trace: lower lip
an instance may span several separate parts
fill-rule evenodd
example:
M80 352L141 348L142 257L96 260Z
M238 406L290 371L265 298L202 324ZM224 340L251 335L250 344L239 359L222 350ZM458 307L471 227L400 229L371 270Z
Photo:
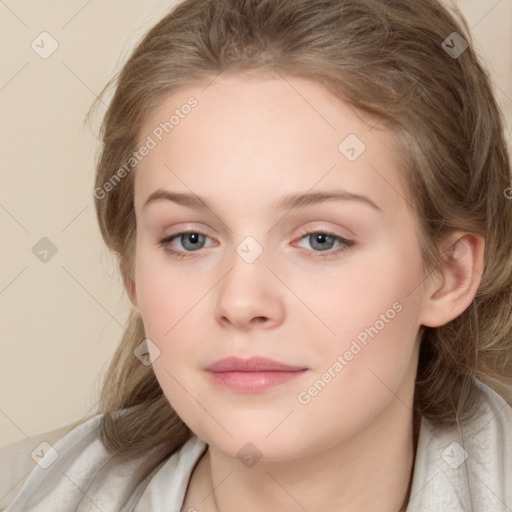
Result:
M223 372L209 372L212 379L215 384L232 390L244 392L255 392L267 390L273 387L290 381L304 374L308 370L299 370L295 371L272 371L250 372L243 371Z

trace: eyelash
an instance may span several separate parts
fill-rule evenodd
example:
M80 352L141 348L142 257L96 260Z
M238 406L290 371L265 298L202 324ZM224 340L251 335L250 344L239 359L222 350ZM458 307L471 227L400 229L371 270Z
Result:
M348 250L354 245L354 241L345 238L325 230L316 230L310 231L306 230L301 232L301 236L299 240L301 240L308 235L321 234L331 237L342 244L338 249L318 252L316 251L310 251L315 253L315 258L326 259L330 259L335 257L339 254ZM184 252L175 250L170 248L171 241L185 234L199 234L207 238L211 238L205 233L197 229L193 230L183 231L169 236L159 241L159 245L172 257L180 260L185 258L192 257L192 253L201 251Z

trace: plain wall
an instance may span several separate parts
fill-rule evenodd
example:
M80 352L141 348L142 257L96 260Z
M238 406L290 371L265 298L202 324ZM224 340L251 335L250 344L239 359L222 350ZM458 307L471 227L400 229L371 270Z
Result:
M2 141L0 202L1 258L0 292L1 330L0 447L67 424L90 413L96 406L101 378L120 339L129 307L114 260L105 248L97 226L92 196L95 159L99 144L96 133L83 126L84 118L95 97L122 64L139 37L176 2L156 0L48 1L0 1L0 35L3 52L0 73L0 97ZM512 0L459 0L458 4L473 29L476 49L484 58L491 71L498 99L507 116L509 131L512 124ZM51 40L38 37L45 30L58 42L58 49L45 60L31 46L34 39L40 53L51 49ZM34 245L42 258L47 249L47 261L41 261L33 252Z

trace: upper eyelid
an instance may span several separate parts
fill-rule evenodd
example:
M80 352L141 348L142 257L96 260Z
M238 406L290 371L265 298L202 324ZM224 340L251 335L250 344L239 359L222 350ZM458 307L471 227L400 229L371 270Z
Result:
M350 235L345 236L341 234L336 233L336 230L341 228L333 228L326 226L320 226L316 225L307 227L303 229L302 226L316 223L318 224L325 223L325 222L329 223L329 221L321 220L312 221L301 223L301 227L293 230L294 232L298 229L307 233L312 233L316 232L329 233L335 236L339 236L346 239L351 236L356 237L356 233L347 226L343 226L342 229L350 233ZM196 232L201 233L212 238L216 238L206 233L211 229L209 228L203 228L202 226L198 228L196 227L185 227L175 232L165 236L165 238L191 232L193 233ZM190 222L191 225L195 222Z
M336 233L334 229L329 228L317 227L313 227L309 228L306 228L299 233L300 236L304 236L308 234L321 233L328 234L332 236L336 236L341 238L348 239L347 237L341 234ZM198 233L213 239L214 237L206 233L207 230L200 228L185 228L175 232L168 235L163 236L163 238L171 238L176 237L180 235L191 233ZM352 231L347 228L344 228L350 231Z

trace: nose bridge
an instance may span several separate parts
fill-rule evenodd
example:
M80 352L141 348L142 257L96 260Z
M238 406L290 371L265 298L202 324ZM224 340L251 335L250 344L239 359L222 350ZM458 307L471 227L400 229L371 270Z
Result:
M263 259L262 256L264 252L263 242L258 241L253 235L247 235L237 246L235 250L238 256L242 261L248 265L253 265L257 261Z
M234 246L234 252L229 259L230 263L230 270L224 280L229 284L225 285L237 289L241 286L246 286L257 287L264 284L266 280L266 274L270 273L266 266L268 262L267 259L267 253L262 244L252 235L246 235L238 244Z
M234 249L234 253L230 262L230 269L222 281L218 290L216 302L216 317L239 327L248 327L254 318L260 323L262 319L275 321L282 309L279 305L278 292L268 281L275 278L267 267L268 261L262 244L258 242L254 236L248 234Z

